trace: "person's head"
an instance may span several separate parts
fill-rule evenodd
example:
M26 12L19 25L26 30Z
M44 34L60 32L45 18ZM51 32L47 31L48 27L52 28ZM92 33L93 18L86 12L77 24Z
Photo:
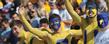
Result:
M1 14L0 15L0 23L5 17L5 16Z
M61 9L65 9L65 4L63 3L58 3L57 6L59 10Z
M28 14L29 18L31 19L35 17L36 16L40 17L39 12L38 14L37 10L33 9L29 11Z
M28 2L27 5L30 10L31 8L32 10L33 6L32 2Z
M1 23L3 27L4 28L8 28L9 26L9 24L8 19L3 19L1 22Z
M86 12L86 18L85 18L87 22L88 24L89 22L89 24L93 22L92 18L93 20L97 15L97 10L95 9L87 9Z
M51 9L57 9L56 3L49 3Z
M30 15L33 19L33 17L38 16L38 12L34 9L33 8L30 12Z
M60 16L56 14L52 14L51 16L50 14L49 21L50 24L49 25L51 29L53 29L56 33L58 31L61 25L61 20Z
M44 18L40 20L40 26L43 27L47 28L49 26L49 22L47 18Z
M19 20L19 18L17 14L18 13L12 13L11 18L14 20Z
M103 12L99 14L98 15L97 17L98 25L100 28L105 28L108 24L108 13L105 12Z
M22 22L19 20L15 20L11 22L11 26L13 34L17 37L19 37L23 36L23 34L22 30L24 29L23 26Z
M86 11L86 15L91 18L92 17L96 16L97 14L97 10L92 8L91 8Z
M73 9L77 12L77 14L81 15L80 14L81 12L79 7Z

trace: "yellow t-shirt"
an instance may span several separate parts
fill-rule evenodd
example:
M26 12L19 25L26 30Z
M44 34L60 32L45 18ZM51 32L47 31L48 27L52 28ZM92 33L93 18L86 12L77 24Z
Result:
M82 2L82 0L77 0L77 4L78 2L79 6Z
M47 1L46 4L44 4L45 11L48 13L50 13L51 9L50 10L50 6Z

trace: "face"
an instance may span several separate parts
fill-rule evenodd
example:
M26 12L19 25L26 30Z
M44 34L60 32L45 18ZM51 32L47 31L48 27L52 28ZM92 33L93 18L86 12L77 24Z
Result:
M22 33L21 28L20 28L17 26L13 26L12 31L13 29L13 34L18 37L21 37L22 34L20 33Z
M29 9L33 8L33 4L30 2L28 2L28 7Z
M108 21L107 20L99 19L98 21L98 25L100 28L104 28L108 25Z
M58 5L58 8L61 9L65 9L65 5Z
M56 4L51 4L50 7L52 9L56 9L57 8Z
M18 37L20 32L19 27L15 26L13 26L12 31L13 29L13 34Z
M79 15L80 11L78 8L77 9L76 7L76 11Z
M94 14L92 11L88 12L89 16L89 17L93 17L93 13Z
M7 28L9 26L8 23L4 23L4 21L2 24L3 28Z
M31 12L31 16L34 17L37 15L37 11L33 10Z
M43 23L42 22L41 27L47 28L48 26L48 24L47 23Z
M59 18L52 18L50 21L50 26L54 31L58 31L60 27L60 22Z
M18 20L19 19L17 15L18 14L14 14L12 17L13 20Z
M100 28L105 28L108 24L108 14L106 13L101 13L100 15L99 13L97 17L98 25Z
M88 17L93 17L97 15L97 10L95 9L90 9L89 11L88 9L86 13Z

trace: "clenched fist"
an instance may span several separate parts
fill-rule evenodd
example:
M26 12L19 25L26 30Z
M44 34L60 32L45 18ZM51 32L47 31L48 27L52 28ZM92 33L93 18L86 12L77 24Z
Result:
M19 16L20 15L24 15L26 12L25 13L25 8L24 7L20 7L18 11Z

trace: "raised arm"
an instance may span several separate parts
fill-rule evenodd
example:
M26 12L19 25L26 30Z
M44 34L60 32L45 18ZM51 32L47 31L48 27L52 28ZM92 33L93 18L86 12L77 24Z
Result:
M107 7L108 9L108 13L109 11L109 0L106 0Z
M66 8L70 14L73 19L74 22L79 22L80 23L81 22L81 18L74 10L70 2L68 1L70 0L65 0L65 4Z
M98 25L97 22L97 17L93 17L95 18L89 20L93 21L85 28L87 35L86 33L87 37L86 35L87 39L85 40L87 40L87 44L94 44L94 29L95 31ZM84 36L85 36L85 35L84 34Z
M82 36L82 30L80 29L78 30L73 30L69 31L71 32L73 37L77 37Z
M20 19L24 24L29 31L33 34L41 38L42 38L47 35L47 32L43 32L39 30L37 29L39 28L33 28L28 22L24 16L25 15L25 11L24 7L21 7L19 10L19 15Z
M85 29L86 31L87 29L87 36L89 34L96 29L98 25L97 21L97 17L96 15L93 19L89 19L93 22L92 23L88 25Z

